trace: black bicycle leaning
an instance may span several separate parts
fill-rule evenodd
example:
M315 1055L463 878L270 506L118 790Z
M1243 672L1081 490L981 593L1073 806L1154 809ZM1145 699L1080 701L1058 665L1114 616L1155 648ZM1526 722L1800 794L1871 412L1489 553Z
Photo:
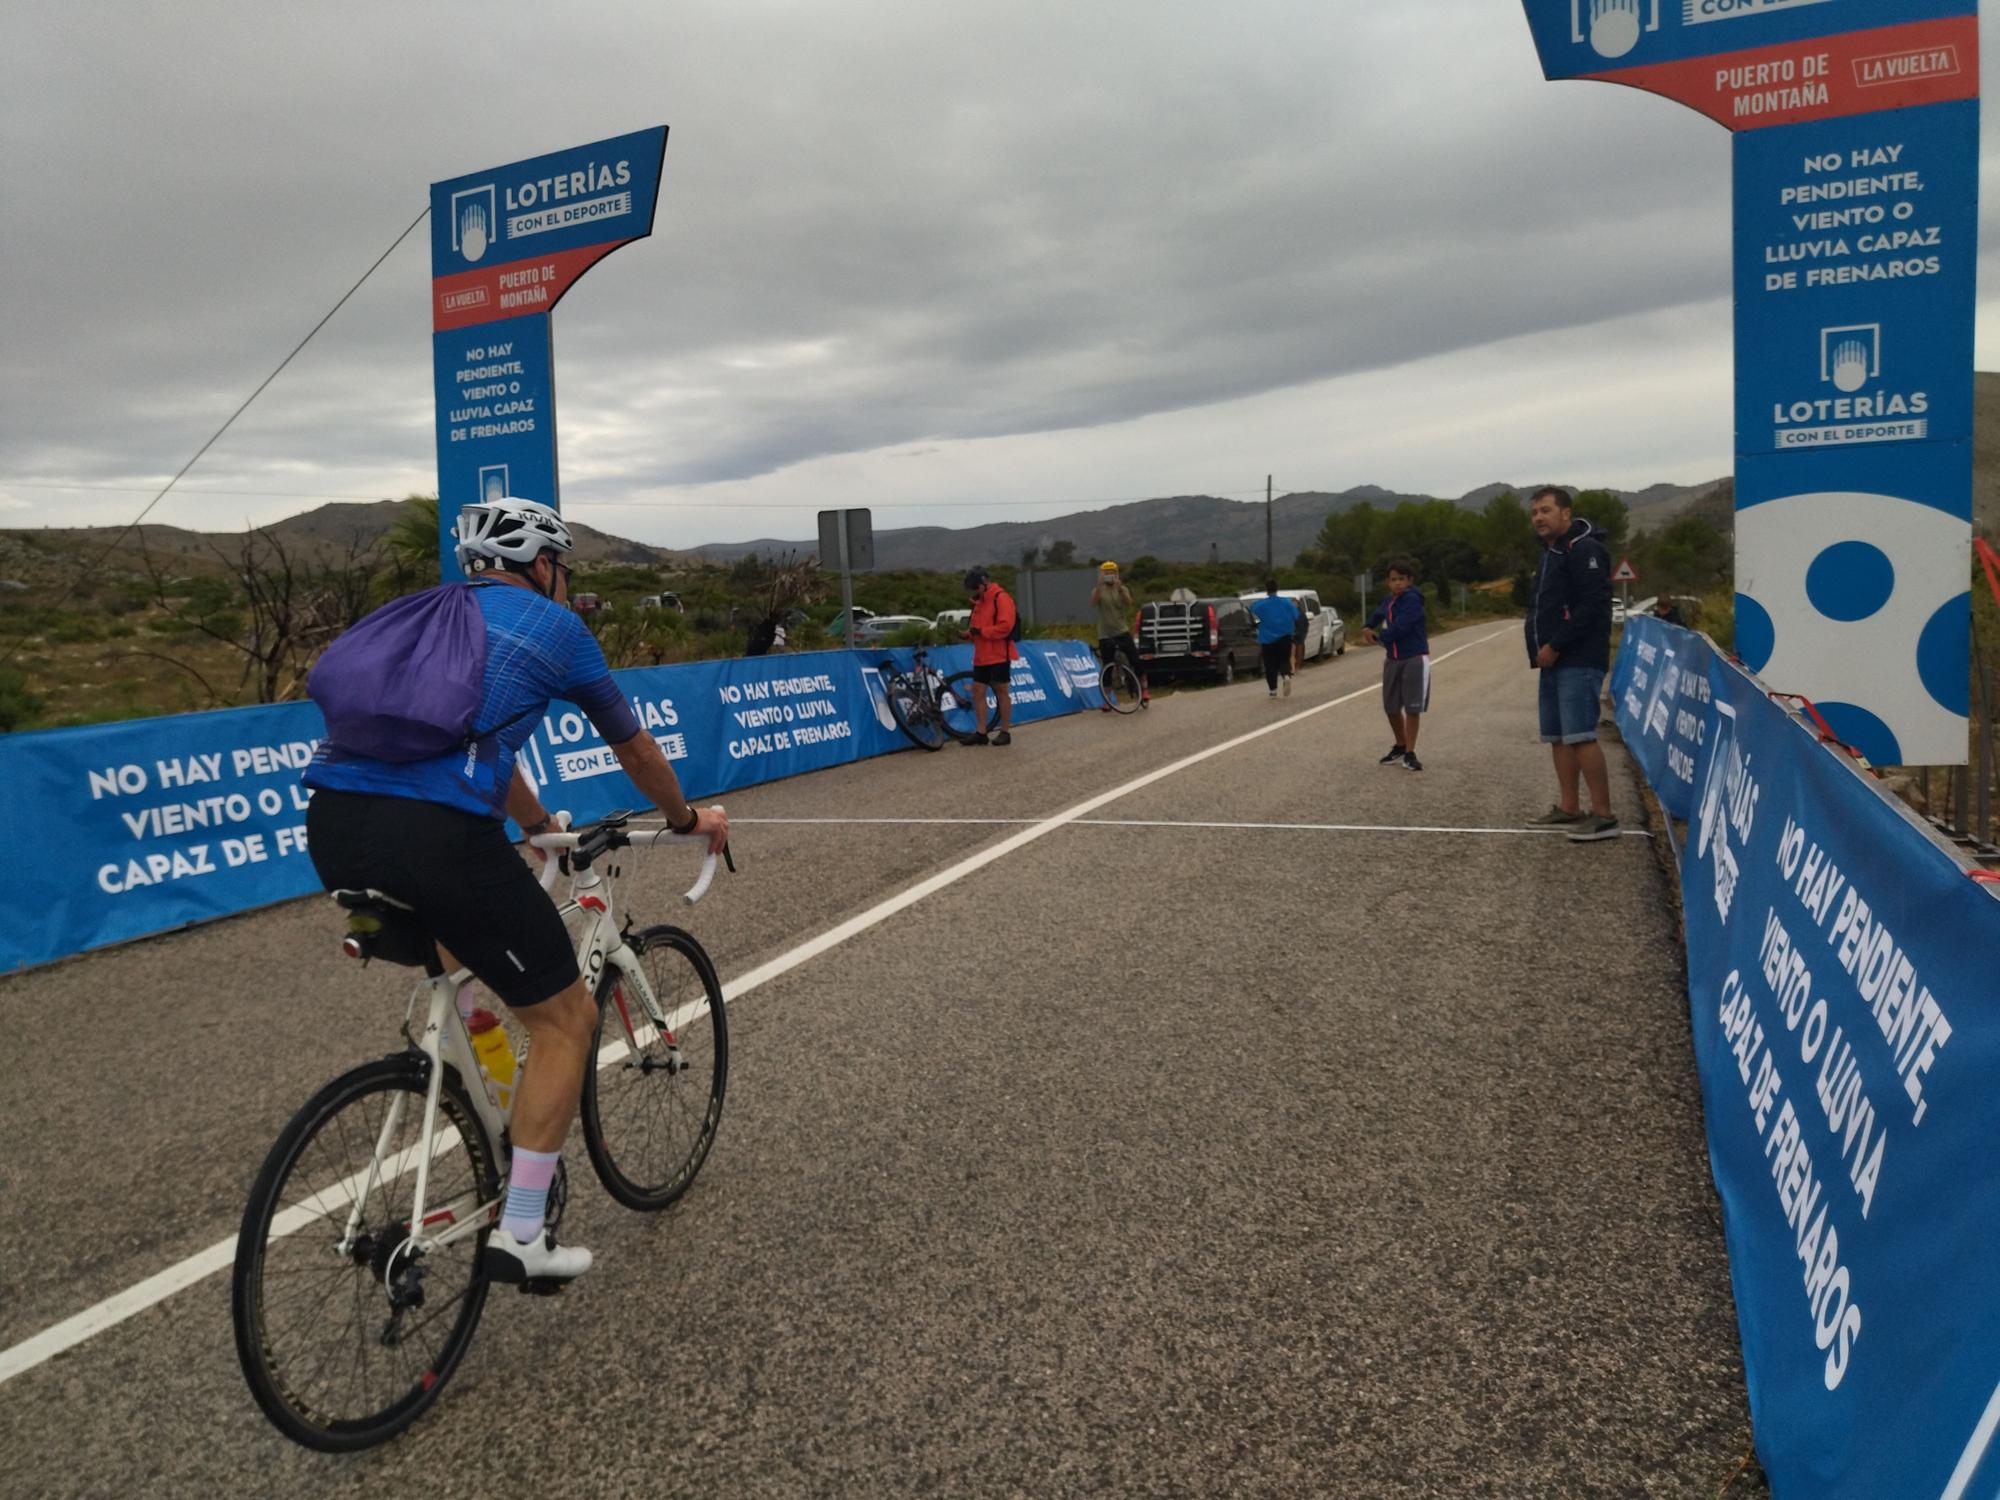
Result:
M940 671L930 665L924 648L915 649L911 670L904 672L885 662L882 669L888 704L895 722L913 743L930 752L941 749L947 738L970 744L974 737L969 702L961 693L953 693L951 684Z

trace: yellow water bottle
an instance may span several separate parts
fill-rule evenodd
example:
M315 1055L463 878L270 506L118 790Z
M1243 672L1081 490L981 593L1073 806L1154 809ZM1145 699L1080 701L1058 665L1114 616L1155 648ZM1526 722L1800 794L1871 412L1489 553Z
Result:
M498 1107L504 1111L510 1108L517 1067L516 1057L506 1030L497 1017L483 1008L475 1008L466 1022L476 1056L489 1084L490 1091Z

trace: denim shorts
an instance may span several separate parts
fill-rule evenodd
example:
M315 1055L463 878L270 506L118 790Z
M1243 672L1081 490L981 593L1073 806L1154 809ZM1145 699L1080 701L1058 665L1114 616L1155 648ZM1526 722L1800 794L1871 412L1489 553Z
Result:
M1541 741L1545 743L1579 744L1596 741L1599 716L1599 696L1604 673L1597 669L1585 666L1557 667L1541 669L1539 696Z

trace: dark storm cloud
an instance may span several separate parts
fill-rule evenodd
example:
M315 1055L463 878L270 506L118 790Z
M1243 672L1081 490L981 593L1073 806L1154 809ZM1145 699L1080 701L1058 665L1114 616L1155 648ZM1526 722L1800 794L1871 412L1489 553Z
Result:
M1097 427L1566 327L1712 300L1728 291L1727 135L1667 103L1600 86L1543 84L1514 0L1426 4L1247 4L594 6L555 17L543 7L62 7L12 19L1 103L12 282L0 348L0 479L93 480L170 474L422 206L428 181L664 120L672 126L655 237L600 264L556 315L565 472L595 486L671 485L744 478L817 457L895 445ZM314 471L378 489L430 482L433 464L426 244L420 229L203 463L241 483L292 489Z

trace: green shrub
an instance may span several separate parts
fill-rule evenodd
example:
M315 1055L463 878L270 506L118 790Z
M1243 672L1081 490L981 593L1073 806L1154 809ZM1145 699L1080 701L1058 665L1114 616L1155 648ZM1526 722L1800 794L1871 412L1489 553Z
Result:
M61 644L75 644L99 640L100 632L96 622L87 615L67 615L49 630L50 639Z
M0 667L0 734L31 726L45 705L43 700L28 689L25 677L20 671Z
M1695 618L1688 620L1689 625L1705 633L1723 650L1734 654L1734 593L1718 593L1703 594Z

